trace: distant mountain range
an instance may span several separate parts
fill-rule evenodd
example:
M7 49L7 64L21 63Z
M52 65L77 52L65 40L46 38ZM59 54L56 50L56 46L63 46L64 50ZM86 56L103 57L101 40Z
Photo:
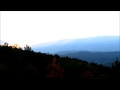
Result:
M79 51L73 52L64 51L56 53L62 57L66 57L67 56L71 58L76 58L88 61L89 62L93 62L98 64L102 64L106 66L111 66L112 64L116 59L117 57L119 61L120 59L120 51L108 52L101 52L87 51Z
M111 66L112 64L116 59L116 56L120 61L120 36L98 36L96 37L85 38L71 39L66 39L53 42L42 43L31 46L32 49L37 52L47 53L56 54L60 55L61 57L66 56L73 58L76 58L88 61L88 62L92 62L93 61L94 63L101 64L108 66ZM2 40L1 43L4 43Z
M50 53L54 54L60 51L70 51L74 52L82 50L83 51L100 51L104 52L108 51L106 52L111 51L120 51L120 36L96 36L98 37L83 38L73 39L69 39L61 40L54 42L50 42L46 43L38 44L31 46L33 50L39 52Z
M88 61L88 62L92 62L93 60L93 62L98 64L102 64L106 66L111 66L112 64L116 59L116 56L120 61L120 36L96 36L98 37L82 38L74 39L70 39L60 40L55 42L51 42L40 44L39 44L32 46L32 48L34 51L47 53L56 54L60 55L61 57L66 56L73 58L76 58Z

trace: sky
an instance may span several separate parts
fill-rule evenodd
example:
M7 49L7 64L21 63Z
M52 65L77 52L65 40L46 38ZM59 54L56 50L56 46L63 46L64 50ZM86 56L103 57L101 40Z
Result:
M32 45L40 43L55 41L61 40L64 39L84 38L88 37L101 36L116 36L120 35L119 33L119 29L120 19L119 11L1 11L1 22L0 39L4 41L9 42L12 44L16 44L16 43L23 47L24 46L27 44L31 46Z

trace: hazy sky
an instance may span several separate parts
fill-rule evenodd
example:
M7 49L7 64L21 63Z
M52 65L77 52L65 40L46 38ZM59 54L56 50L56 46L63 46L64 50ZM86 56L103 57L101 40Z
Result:
M56 40L66 39L77 38L86 37L107 35L119 35L119 11L1 11L1 40L13 43L17 43L21 46L25 46L26 44L30 45L34 45L34 44L52 41L58 41Z

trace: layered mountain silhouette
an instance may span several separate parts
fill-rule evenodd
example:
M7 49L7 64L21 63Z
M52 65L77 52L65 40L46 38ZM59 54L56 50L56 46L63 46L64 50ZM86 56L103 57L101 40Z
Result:
M38 44L31 46L33 50L39 52L50 53L54 54L60 51L70 51L74 52L82 50L83 51L100 51L104 52L108 51L106 52L111 51L120 51L120 36L96 36L98 37L83 38L73 39L69 39L61 40L54 42L50 42L46 43Z
M116 59L114 58L118 58L119 61L120 59L120 51L106 52L99 52L85 51L78 51L80 52L76 52L72 53L74 52L70 53L71 52L67 53L69 52L64 52L64 55L61 51L62 54L59 53L61 52L56 53L62 57L66 57L67 56L71 58L76 58L88 61L89 62L93 62L99 64L101 64L107 66L112 66L112 61L113 63Z
M47 53L56 54L60 55L61 57L66 56L73 58L76 58L88 61L89 62L94 62L98 64L101 64L106 66L110 66L113 64L111 63L115 61L115 58L118 58L120 61L120 36L96 36L98 37L82 38L74 39L70 39L60 40L55 42L51 42L39 44L32 46L32 48L34 51Z

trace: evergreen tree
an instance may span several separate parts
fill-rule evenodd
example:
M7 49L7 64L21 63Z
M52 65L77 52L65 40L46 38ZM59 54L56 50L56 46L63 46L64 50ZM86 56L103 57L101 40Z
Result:
M32 50L30 46L26 45L24 48L24 50L29 51L31 51Z
M6 42L5 41L4 46L8 46L8 43Z

